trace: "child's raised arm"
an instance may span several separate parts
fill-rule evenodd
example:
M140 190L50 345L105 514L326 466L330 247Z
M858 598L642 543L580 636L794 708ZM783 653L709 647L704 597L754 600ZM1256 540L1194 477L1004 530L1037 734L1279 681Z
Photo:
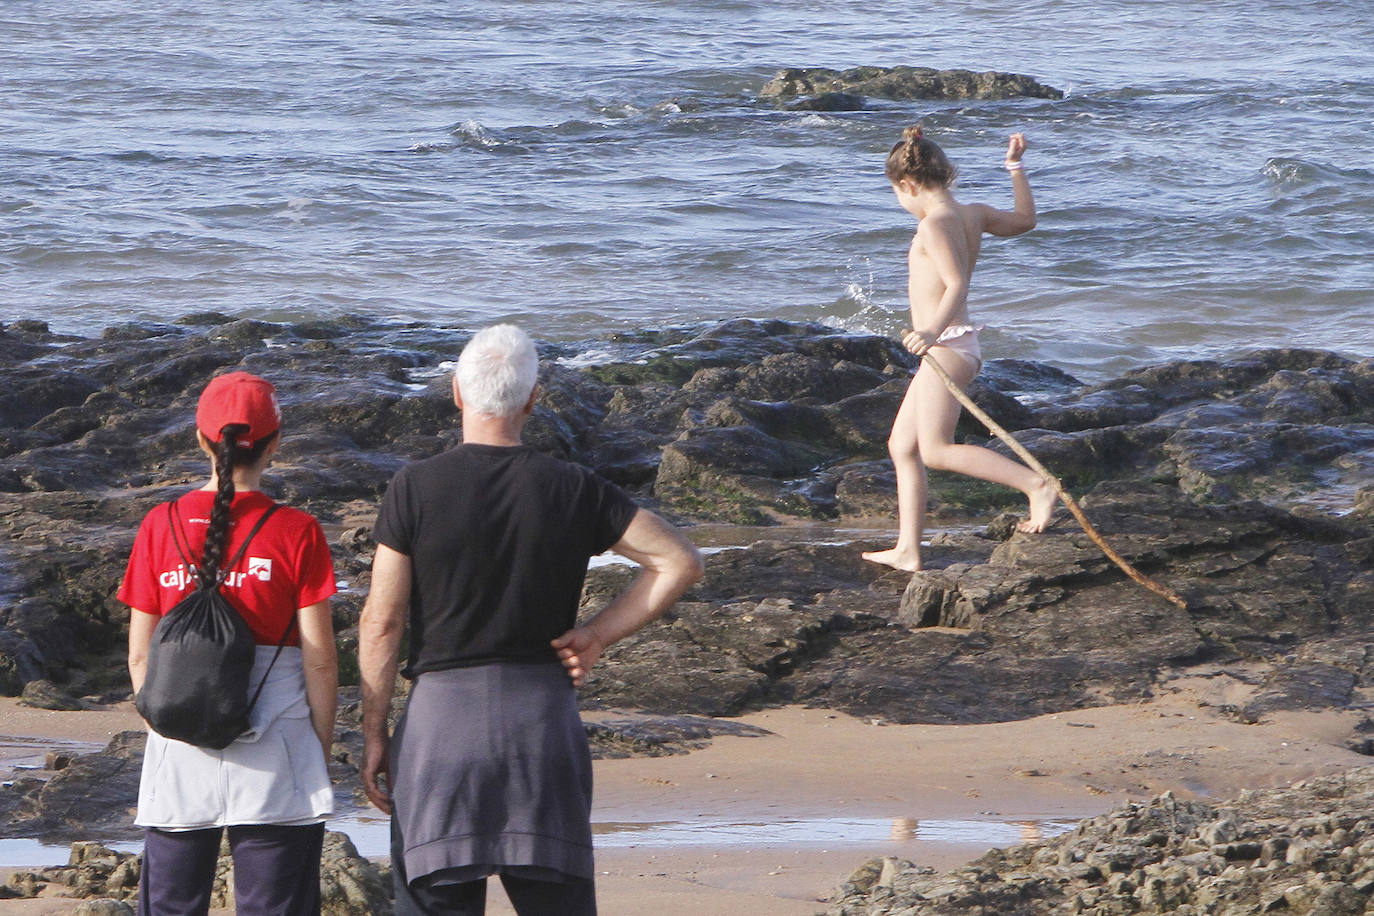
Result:
M982 212L984 231L992 235L1004 237L1019 235L1036 227L1036 208L1024 166L1021 160L1028 144L1023 134L1015 133L1009 139L1005 164L1010 174L1013 188L1014 204L1012 211L1006 211L985 205L979 205Z

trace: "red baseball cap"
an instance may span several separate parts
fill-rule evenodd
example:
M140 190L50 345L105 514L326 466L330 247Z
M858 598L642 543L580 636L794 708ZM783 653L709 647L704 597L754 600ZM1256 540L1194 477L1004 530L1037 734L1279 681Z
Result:
M249 429L235 441L239 448L251 448L254 443L277 431L280 426L280 411L273 386L266 380L246 372L238 371L214 377L200 395L196 415L197 428L212 442L220 442L222 429L231 424L246 425Z

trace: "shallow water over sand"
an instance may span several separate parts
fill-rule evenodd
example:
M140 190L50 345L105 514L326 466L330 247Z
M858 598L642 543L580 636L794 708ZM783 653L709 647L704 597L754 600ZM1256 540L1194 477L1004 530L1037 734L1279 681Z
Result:
M892 841L905 850L927 849L933 846L985 848L1005 846L1050 838L1072 829L1076 821L1059 818L981 819L861 818L837 817L829 818L800 818L674 821L602 822L592 824L597 849L660 848L664 850L689 847L781 849L822 846L829 847L864 846ZM363 857L389 856L389 820L365 813L330 819L328 829L346 832ZM0 867L36 868L67 864L69 846L21 838L0 840ZM107 844L118 851L137 852L142 848L140 843L119 842Z
M42 769L49 753L59 753L73 756L98 752L105 746L101 743L65 740L57 738L35 738L0 734L0 774L4 774L4 781L8 782L12 777L12 771L20 773L26 770Z
M990 816L984 819L924 819L907 816L892 818L824 817L784 818L768 819L742 817L738 819L707 818L679 821L618 821L593 823L594 842L598 849L712 847L790 848L804 846L861 846L892 841L902 845L968 846L982 848L1011 845L1053 837L1071 829L1078 821L1051 817L1027 817L1009 821ZM367 814L331 820L330 828L347 832L364 857L389 854L388 821Z

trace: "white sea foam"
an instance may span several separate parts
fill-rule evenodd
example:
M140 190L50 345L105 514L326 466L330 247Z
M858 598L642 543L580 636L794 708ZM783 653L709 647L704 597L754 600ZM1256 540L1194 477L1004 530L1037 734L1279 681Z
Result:
M456 369L457 364L456 360L444 360L435 365L414 367L406 369L406 375L411 381L408 387L414 390L425 390L431 380L452 374Z
M593 348L571 356L559 357L554 361L559 365L575 369L603 365L618 360L618 355L610 350Z

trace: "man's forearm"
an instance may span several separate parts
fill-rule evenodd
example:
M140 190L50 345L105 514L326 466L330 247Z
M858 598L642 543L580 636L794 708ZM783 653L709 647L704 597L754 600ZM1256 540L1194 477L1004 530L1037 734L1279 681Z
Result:
M410 558L380 543L373 561L370 591L359 624L359 663L362 692L363 730L366 739L386 738L388 734L388 718L395 685L401 641L408 615L412 572Z
M551 642L575 686L583 684L605 648L633 633L662 615L693 584L704 575L704 565L700 552L683 535L654 513L640 508L613 549L642 567L641 572L629 588L586 623L568 631Z
M589 621L586 626L592 630L603 647L608 646L633 633L662 616L701 575L700 562L685 557L682 561L664 568L645 568L629 588Z
M365 737L378 737L387 735L389 711L395 689L402 628L369 605L360 621L359 662L362 696L363 731Z

